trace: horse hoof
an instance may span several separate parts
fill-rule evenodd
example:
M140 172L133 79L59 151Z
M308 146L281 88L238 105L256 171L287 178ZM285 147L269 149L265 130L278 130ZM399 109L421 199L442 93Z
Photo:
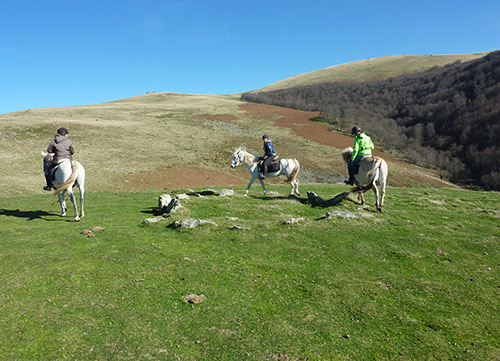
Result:
M78 222L80 221L80 217L75 217L75 221Z

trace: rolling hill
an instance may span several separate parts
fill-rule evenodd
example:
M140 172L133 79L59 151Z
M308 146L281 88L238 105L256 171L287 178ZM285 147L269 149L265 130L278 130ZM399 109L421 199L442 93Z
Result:
M152 93L102 104L70 107L32 109L0 115L0 168L5 170L0 177L0 196L40 193L43 183L41 151L45 150L58 127L63 126L69 129L76 151L75 158L87 168L87 190L105 190L245 185L249 180L247 168L229 169L230 158L236 148L242 146L255 153L260 153L262 147L261 134L266 133L271 136L280 155L297 158L300 162L302 171L299 177L301 183L328 182L342 182L347 173L340 155L342 148L352 143L352 138L329 130L328 126L311 121L320 113L298 111L284 108L243 102L236 96ZM387 158L390 167L389 186L450 186L431 171L407 163L378 149L376 153Z
M275 82L261 89L255 90L255 92L262 92L286 89L301 86L331 82L338 82L382 80L401 75L421 72L437 66L443 66L459 60L463 62L476 59L485 56L488 52L467 54L433 55L402 55L374 58L367 59L333 66L301 74Z
M380 80L352 81L334 81L270 91L250 92L241 95L244 100L296 109L321 111L337 128L350 129L353 123L358 124L387 147L404 153L410 161L439 168L450 178L463 184L478 186L488 190L500 190L500 184L498 180L500 145L498 141L500 134L500 51L494 51L480 58L464 62L458 61L442 66L436 66L422 72L411 73Z

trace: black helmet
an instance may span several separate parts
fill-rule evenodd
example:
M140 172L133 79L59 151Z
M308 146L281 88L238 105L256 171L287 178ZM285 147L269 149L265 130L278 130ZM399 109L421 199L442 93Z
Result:
M269 139L269 136L266 134L265 133L262 137L262 140L267 139Z
M356 135L359 131L363 131L362 130L360 127L354 126L351 131L352 136L353 135Z
M57 130L57 134L64 135L68 134L69 133L67 129L63 127L62 127Z

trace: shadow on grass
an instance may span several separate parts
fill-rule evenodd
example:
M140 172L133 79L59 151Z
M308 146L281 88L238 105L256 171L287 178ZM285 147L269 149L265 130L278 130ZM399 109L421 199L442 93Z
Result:
M282 196L260 196L250 195L251 198L255 199L259 199L267 201L278 200L284 200L286 199L291 200L295 200L303 204L309 204L313 207L321 207L325 208L340 205L348 196L350 192L345 192L337 195L331 199L325 200L318 196L313 192L307 192L307 198L298 197L294 195Z
M163 214L165 212L159 211L161 210L157 207L151 207L145 210L142 210L141 213L148 214L150 214L154 216L159 216Z
M270 195L262 196L249 195L250 198L254 199L258 199L266 201L281 200L294 200L300 202L301 204L305 204L309 203L309 199L305 198L298 197L294 195L282 196L274 196Z
M49 221L46 219L42 217L49 216L55 216L57 215L53 213L49 213L41 210L31 211L22 211L18 209L14 210L1 209L0 212L0 216L10 216L20 218L24 218L28 220L39 219L43 219L47 221Z

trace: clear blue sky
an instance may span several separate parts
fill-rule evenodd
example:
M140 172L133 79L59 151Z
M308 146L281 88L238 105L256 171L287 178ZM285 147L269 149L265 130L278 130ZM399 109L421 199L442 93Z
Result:
M60 0L6 0L0 2L0 113L40 107L94 104L133 96L153 91L188 93L227 94L253 90L292 76L330 66L368 58L405 54L448 54L481 52L500 49L500 0L423 0L419 1L279 0L86 0L82 1Z

